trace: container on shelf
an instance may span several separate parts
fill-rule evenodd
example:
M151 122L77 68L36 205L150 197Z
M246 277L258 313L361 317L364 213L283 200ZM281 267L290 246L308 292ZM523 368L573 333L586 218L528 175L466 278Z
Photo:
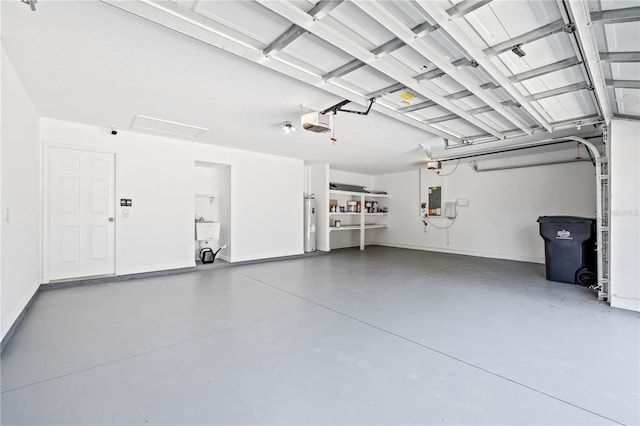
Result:
M359 202L355 201L347 201L347 211L350 212L357 212L358 210L358 208Z

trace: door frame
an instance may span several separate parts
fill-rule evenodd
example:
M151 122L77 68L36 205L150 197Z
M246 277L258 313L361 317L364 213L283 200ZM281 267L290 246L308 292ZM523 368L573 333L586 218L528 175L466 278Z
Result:
M49 184L50 164L50 154L51 150L56 148L95 153L109 154L114 156L114 210L116 219L115 223L114 248L114 276L119 275L119 267L120 263L119 254L120 229L119 222L120 218L117 200L119 197L119 155L119 151L114 149L105 149L98 147L52 142L42 140L42 172L41 177L42 193L41 208L42 214L41 257L42 283L47 285L50 281L49 277L50 247L50 188Z

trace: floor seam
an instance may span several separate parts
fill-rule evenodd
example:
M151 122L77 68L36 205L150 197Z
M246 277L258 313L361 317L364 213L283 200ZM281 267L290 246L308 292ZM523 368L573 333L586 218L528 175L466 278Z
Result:
M118 359L87 367L77 370L34 382L9 389L0 391L0 395L6 394L59 379L95 369L144 356L153 353L195 342L201 340L251 326L273 319L296 312L308 309L315 308L315 303L314 306L306 306L284 312L231 328L218 331L219 332L210 333L156 348L147 351L141 352L124 357Z
M607 420L622 425L626 424L565 400L505 376L469 362L404 336L348 314L326 305L315 301L259 279L238 271L232 271L262 284L299 298L313 304L360 323L418 346L488 374L552 399Z

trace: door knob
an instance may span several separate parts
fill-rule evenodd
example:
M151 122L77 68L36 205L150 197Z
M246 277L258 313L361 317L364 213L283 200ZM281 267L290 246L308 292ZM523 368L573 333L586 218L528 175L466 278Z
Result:
M115 218L113 217L109 217L108 220L110 222L114 222L115 220Z

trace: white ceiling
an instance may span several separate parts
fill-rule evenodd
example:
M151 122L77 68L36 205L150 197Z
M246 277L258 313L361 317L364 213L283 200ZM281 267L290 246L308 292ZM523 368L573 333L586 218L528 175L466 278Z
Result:
M522 59L511 52L510 45L540 28L573 19L560 1L479 1L469 14L463 10L473 2L337 2L313 18L318 1L269 2L237 1L38 1L36 13L18 1L2 1L2 42L41 116L129 130L137 114L208 129L196 132L195 141L304 159L309 162L328 162L338 169L376 174L416 168L425 157L421 145L442 146L444 136L453 144L506 138L505 145L528 133L542 134L574 127L578 121L601 121L602 111L595 101L598 91L587 90L586 69L576 61L552 72L531 77L522 74L563 60L569 63L580 54L578 37L565 31L524 42ZM603 93L614 114L626 117L640 116L638 60L597 64L602 80L624 82L621 88L612 83ZM299 131L286 136L279 127L283 121L290 120L300 129L299 118L308 109L323 110L345 99L353 101L344 108L364 110L370 97L377 97L372 112L367 116L339 112L335 118L335 146L328 135ZM640 52L640 24L637 19L624 23L595 23L592 42L600 52ZM640 1L589 1L590 12L639 6ZM292 21L305 29L266 55L267 47L293 26ZM336 78L325 75L359 59L366 64ZM397 38L409 43L385 52L380 46ZM431 79L421 79L420 74L438 72L436 65L449 74ZM503 45L509 49L496 55L485 52ZM431 29L415 37L414 28L419 25ZM477 68L454 62L477 59ZM432 24L443 15L442 28L434 30ZM402 93L411 93L416 98L403 100ZM405 89L382 90L395 84Z

